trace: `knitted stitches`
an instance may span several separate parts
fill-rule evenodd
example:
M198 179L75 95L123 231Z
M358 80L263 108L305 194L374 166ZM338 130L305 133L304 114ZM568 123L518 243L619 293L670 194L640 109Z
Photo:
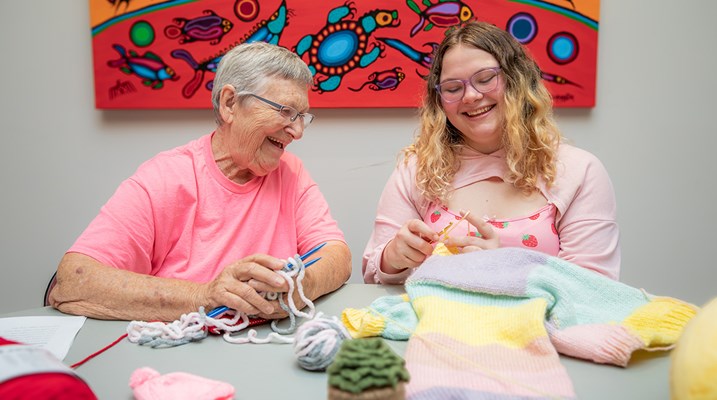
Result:
M281 295L277 293L263 293L264 297L270 300L274 300L278 298L281 308L289 314L290 324L289 328L279 328L277 320L272 321L271 326L273 332L263 339L257 338L257 331L252 329L248 331L246 337L236 337L231 334L241 331L250 325L249 317L244 313L238 313L228 318L212 318L206 315L203 307L197 312L182 315L179 319L170 323L158 322L131 321L127 328L128 339L132 342L153 347L172 347L203 339L207 336L207 330L212 329L225 332L223 336L225 341L236 344L251 343L261 344L273 342L278 343L293 343L293 338L284 336L293 333L296 329L296 316L310 319L314 317L315 311L314 304L303 294L303 287L301 283L305 274L305 266L299 255L288 259L287 267L275 272L286 280L289 286L289 290L286 296L288 301L288 306ZM311 310L307 313L300 311L296 306L292 298L295 289L302 300ZM296 266L290 269L289 265ZM296 276L296 285L293 283Z
M234 398L235 390L233 386L227 383L183 372L175 372L161 375L154 369L147 367L142 367L135 370L130 377L129 385L133 391L134 399L139 400L193 400L198 399L229 400Z
M346 399L369 399L397 400L405 398L404 385L409 379L409 375L404 366L405 362L380 338L369 338L344 341L334 361L328 368L329 400Z
M407 389L410 399L440 399L462 396L466 398L574 397L572 385L555 352L598 362L625 366L636 349L664 349L674 344L686 323L695 313L696 307L675 299L655 297L555 257L524 249L502 248L444 257L432 256L406 281L406 290L418 320L396 320L397 314L371 309L345 311L354 321L383 319L384 326L395 325L412 332L406 351L406 360L412 379ZM349 332L371 332L355 325ZM373 315L369 317L358 317L361 313ZM398 296L390 296L395 304Z
M378 299L373 302L369 308L375 312L368 312L365 310L345 309L342 313L342 321L346 327L350 335L354 338L370 337L379 335L385 338L395 340L407 340L418 322L418 320L406 294L394 296L385 296ZM408 325L410 329L402 325ZM396 321L401 321L397 325Z

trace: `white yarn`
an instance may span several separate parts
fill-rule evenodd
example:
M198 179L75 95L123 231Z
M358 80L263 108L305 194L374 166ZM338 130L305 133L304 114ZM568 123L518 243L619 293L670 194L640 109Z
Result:
M176 320L170 323L158 322L131 321L127 328L128 339L132 342L153 347L171 347L202 339L207 336L207 332L206 327L212 326L221 329L239 330L248 326L249 322L247 316L237 315L232 318L213 318L206 316L203 306L199 312L194 312L182 315L179 320ZM236 323L244 316L245 320L239 324Z
M323 317L322 313L318 313L314 319L307 321L298 328L294 340L294 352L300 366L308 370L324 370L332 363L343 341L352 338L341 321L334 316L330 318Z
M284 269L276 272L286 280L289 286L287 297L288 305L284 303L283 297L280 293L272 292L260 293L268 300L278 299L282 308L289 314L290 326L285 329L279 328L275 319L271 324L272 332L262 339L257 337L258 333L253 329L247 332L247 336L243 338L231 335L246 328L250 322L247 313L238 313L231 318L213 318L206 315L202 306L198 312L183 314L179 319L170 323L158 322L131 321L127 328L128 339L132 342L153 347L169 347L181 345L190 342L204 339L207 335L208 328L213 327L225 332L223 336L225 341L236 344L253 343L257 344L272 343L288 344L294 341L292 337L282 336L282 334L292 334L296 329L296 316L311 319L315 314L315 307L312 301L304 295L302 283L305 273L305 267L299 255L288 259L289 263ZM293 296L295 290L310 312L303 312L296 307ZM292 263L294 268L288 269ZM293 283L296 276L296 284Z

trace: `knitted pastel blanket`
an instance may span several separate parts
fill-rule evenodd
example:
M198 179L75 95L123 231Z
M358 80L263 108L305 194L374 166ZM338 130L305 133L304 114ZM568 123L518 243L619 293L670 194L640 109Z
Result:
M408 279L405 286L407 295L380 297L365 309L344 309L342 320L354 338L376 336L397 340L408 340L405 358L411 380L407 387L407 399L514 399L575 398L569 375L559 361L559 353L595 362L626 366L633 352L639 349L654 350L671 348L676 342L684 326L696 313L697 307L673 298L657 297L557 258L529 250L514 247L448 256L432 256Z

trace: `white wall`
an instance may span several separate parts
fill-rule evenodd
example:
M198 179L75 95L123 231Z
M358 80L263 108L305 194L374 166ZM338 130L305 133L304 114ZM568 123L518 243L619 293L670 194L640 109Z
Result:
M602 0L599 39L598 96L595 109L558 109L556 117L566 136L576 144L598 155L611 173L618 198L623 252L622 281L656 294L675 296L701 305L717 294L713 246L717 247L717 205L714 151L717 141L714 119L717 107L717 57L715 50L717 3L711 0L662 1L648 0ZM0 282L0 313L40 306L45 286L62 255L124 178L131 174L140 163L161 150L180 145L213 129L211 110L149 111L99 111L94 108L90 33L87 0L0 0ZM325 194L354 254L354 271L351 282L361 282L360 257L371 228L377 199L400 148L410 141L416 126L415 109L316 109L317 120L303 140L290 148L302 157Z

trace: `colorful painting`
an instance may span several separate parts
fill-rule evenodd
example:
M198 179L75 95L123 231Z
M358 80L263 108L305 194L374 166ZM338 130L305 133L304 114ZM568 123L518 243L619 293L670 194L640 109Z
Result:
M506 30L527 47L540 66L556 107L592 107L595 103L599 0L223 0L90 0L96 107L102 109L211 108L210 92L218 63L226 52L237 44L262 41L285 47L299 54L314 74L314 84L310 93L311 108L418 107L425 85L424 78L432 61L432 53L449 27L474 19L490 22Z

